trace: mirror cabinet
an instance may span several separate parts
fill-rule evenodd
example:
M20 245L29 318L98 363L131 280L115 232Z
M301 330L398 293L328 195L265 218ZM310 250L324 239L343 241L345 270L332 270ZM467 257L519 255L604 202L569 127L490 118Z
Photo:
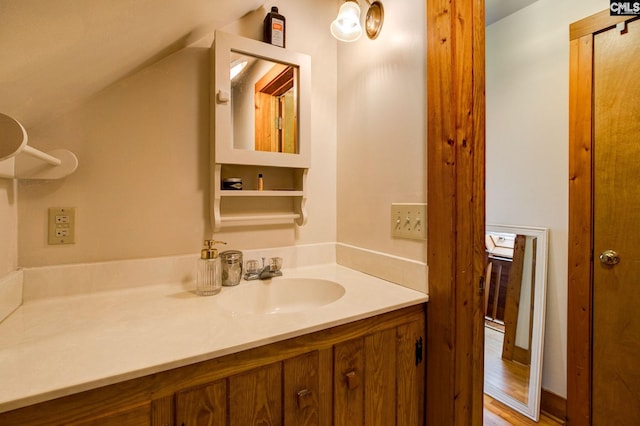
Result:
M211 213L213 230L217 231L224 227L290 224L303 225L306 221L306 177L310 162L310 56L254 40L217 31L212 48L211 115ZM231 178L236 185L224 185Z

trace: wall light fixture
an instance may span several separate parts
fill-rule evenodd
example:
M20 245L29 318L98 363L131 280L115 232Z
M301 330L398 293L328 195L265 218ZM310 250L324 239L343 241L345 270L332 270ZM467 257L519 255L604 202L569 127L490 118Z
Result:
M341 6L337 17L332 23L330 27L332 35L339 41L348 42L352 42L357 40L361 37L363 30L360 24L360 7L357 0L346 0ZM384 9L382 3L378 0L372 2L366 0L369 7L366 14L365 23L365 31L370 39L375 39L379 34L381 30L384 18Z

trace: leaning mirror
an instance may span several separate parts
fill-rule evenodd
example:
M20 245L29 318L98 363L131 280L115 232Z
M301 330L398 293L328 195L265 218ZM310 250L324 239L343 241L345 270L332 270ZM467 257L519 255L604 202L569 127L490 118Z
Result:
M214 125L213 130L215 163L265 165L285 167L309 167L309 124L310 60L309 56L258 41L221 32L216 32L213 53L214 80L212 86Z
M544 329L548 230L544 228L522 227L499 225L487 225L485 239L487 258L485 297L485 350L484 387L485 393L536 421L539 417Z

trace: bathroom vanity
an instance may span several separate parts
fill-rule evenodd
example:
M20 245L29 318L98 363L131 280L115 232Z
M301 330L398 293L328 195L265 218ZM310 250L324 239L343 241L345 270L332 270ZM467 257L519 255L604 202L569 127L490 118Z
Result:
M257 348L46 402L0 415L0 424L40 425L48 424L99 425L253 425L262 424L281 425L364 424L364 419L376 419L385 425L419 425L423 423L425 370L423 361L424 323L424 306L418 305L390 313Z
M246 425L423 425L425 401L425 318L427 295L332 263L337 259L333 243L326 252L311 244L305 257L298 245L282 277L224 288L217 296L197 297L192 275L197 257L54 266L24 270L24 303L0 324L0 425L139 426ZM310 57L249 39L217 32L212 52L211 116L211 228L306 223L306 178L310 165ZM414 269L394 270L397 261L386 266L404 282ZM225 178L240 184L238 188L224 187ZM175 279L154 281L164 271ZM321 265L300 267L307 259L315 260ZM243 74L235 75L235 65L244 67Z
M185 284L169 284L56 298L25 304L0 325L0 372L4 385L0 393L0 424L36 425L49 424L91 425L250 425L254 424L297 425L365 424L375 418L377 424L423 425L425 372L424 362L426 295L337 265L326 265L285 271L288 281L299 277L328 280L344 285L344 296L323 306L277 313L240 312L223 307L221 297L249 284L224 289L219 296L199 297ZM254 285L277 286L277 277L269 283L257 281Z

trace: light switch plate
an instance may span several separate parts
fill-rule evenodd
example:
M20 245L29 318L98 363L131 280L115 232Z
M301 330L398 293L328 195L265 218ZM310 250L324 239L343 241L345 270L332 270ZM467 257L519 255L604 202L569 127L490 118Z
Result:
M75 244L75 208L71 207L66 207L62 208L48 208L48 245Z
M391 208L390 222L391 228L391 236L397 238L404 238L422 240L426 240L426 203L392 203Z

